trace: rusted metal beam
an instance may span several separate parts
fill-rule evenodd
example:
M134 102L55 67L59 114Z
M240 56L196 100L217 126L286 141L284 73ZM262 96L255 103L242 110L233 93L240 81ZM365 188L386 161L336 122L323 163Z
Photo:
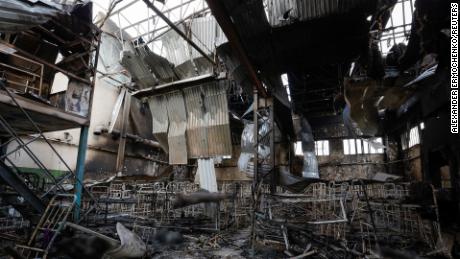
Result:
M196 50L212 64L215 65L215 64L214 60L210 57L198 46L194 43L192 39L190 39L170 20L158 9L148 0L143 0L146 5L151 9L162 19L175 31L185 40Z
M221 28L224 32L229 42L233 49L236 53L244 67L247 69L251 79L260 96L263 97L267 97L268 95L266 91L258 77L256 72L249 59L242 45L237 32L230 18L220 0L206 0L207 3L211 11Z

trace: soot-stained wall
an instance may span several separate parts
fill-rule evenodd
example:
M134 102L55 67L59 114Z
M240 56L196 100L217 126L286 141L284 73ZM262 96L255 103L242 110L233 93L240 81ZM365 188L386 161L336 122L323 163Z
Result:
M386 147L383 154L364 154L344 155L343 140L355 138L349 135L345 127L340 118L333 119L318 121L312 121L312 125L315 141L322 140L329 140L329 155L325 156L317 156L319 165L320 176L322 179L339 181L343 180L358 179L371 179L377 173L385 173L400 174L391 164L385 161L396 160L397 150L397 144L390 141L386 143ZM384 142L387 142L384 137Z

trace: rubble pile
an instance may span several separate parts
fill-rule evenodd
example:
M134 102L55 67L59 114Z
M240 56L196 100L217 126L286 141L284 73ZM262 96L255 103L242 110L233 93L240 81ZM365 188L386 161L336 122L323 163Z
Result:
M318 254L328 258L361 257L376 257L383 256L387 250L394 252L407 250L416 251L419 256L438 255L447 254L447 250L440 231L437 204L435 195L429 204L420 204L408 203L410 191L410 186L406 183L387 183L369 184L344 182L340 184L330 183L316 183L309 186L300 195L287 192L263 195L260 209L256 214L257 224L256 230L258 241L265 243L276 243L283 247L288 255L304 255L309 252Z

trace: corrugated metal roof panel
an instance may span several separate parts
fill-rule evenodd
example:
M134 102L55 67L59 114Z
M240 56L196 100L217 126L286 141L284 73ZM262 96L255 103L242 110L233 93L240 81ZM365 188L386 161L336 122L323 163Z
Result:
M193 39L199 47L203 49L207 54L211 54L215 50L216 46L218 46L228 41L227 40L226 37L217 22L213 16L207 17L201 17L193 19L191 25L191 29L193 33ZM192 48L192 58L202 57L200 53Z
M216 156L231 155L232 149L231 136L229 122L229 116L226 92L229 83L225 80L208 83L198 86L184 89L185 98L187 107L187 130L189 153L190 158L211 157Z
M168 152L168 132L169 122L167 108L167 98L163 95L158 96L150 97L149 102L150 109L151 111L153 124L152 125L152 132L155 137L165 151Z
M124 70L123 66L119 62L119 55L123 48L119 40L112 36L106 33L102 33L101 38L98 67L98 70L106 74L110 74L112 78L118 81L123 83L127 83L131 82L131 77L119 72ZM107 26L107 27L111 25L115 26L111 20L109 20L103 25Z
M176 79L173 69L174 65L170 63L167 59L158 55L154 53L149 50L141 48L139 52L142 58L149 67L152 72L153 72L155 76L163 82L170 82Z
M141 57L129 50L121 51L121 59L120 63L128 70L133 79L141 89L154 86L157 81L150 71L150 70Z
M39 1L9 0L0 0L0 31L5 32L15 32L22 31L47 22L51 18L56 16L60 13L63 13L62 7L47 1Z
M183 97L181 92L177 91L166 95L167 101L167 112L169 119L168 143L169 149L169 164L187 164L187 148L186 135L187 119L184 101L184 97Z
M347 12L356 7L366 4L371 4L376 1L362 0L264 0L268 10L268 18L270 25L276 27L292 23L294 21L305 21L334 14L342 14Z
M226 36L218 25L214 17L211 16L207 17L199 17L193 19L190 26L193 37L192 38L195 43L207 54L212 54L217 46L227 42ZM162 36L162 45L166 51L166 58L177 66L193 58L194 59L202 56L201 54L187 44L176 32L171 30ZM178 27L184 32L184 23Z
M166 53L166 58L176 66L181 64L190 59L189 54L189 50L186 41L179 36L175 31L172 30L164 34L161 38L162 45ZM178 26L179 30L180 28L183 32L183 26Z
M185 62L180 65L175 67L175 71L177 75L180 79L183 79L195 77L198 75L202 75L212 73L213 71L213 67L211 63L206 59L203 57L199 57L195 59L194 58L193 63L189 60Z

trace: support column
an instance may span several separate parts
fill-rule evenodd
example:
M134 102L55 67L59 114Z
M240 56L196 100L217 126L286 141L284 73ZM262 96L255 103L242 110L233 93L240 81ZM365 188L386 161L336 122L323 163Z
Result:
M74 222L78 222L80 215L82 199L83 184L85 168L85 164L87 149L88 138L89 132L89 127L90 126L86 125L81 127L81 129L78 150L77 161L75 174L76 174L75 192L76 198L76 202L74 212Z
M277 172L275 164L276 164L275 157L276 159L275 144L275 130L274 111L274 107L275 103L272 99L272 101L271 105L269 109L270 115L270 158L271 170L270 189L270 193L273 194L276 192Z
M252 195L252 203L253 205L251 213L251 240L252 252L254 253L256 237L255 228L256 221L255 216L257 201L258 177L258 113L257 115L258 107L258 93L257 89L254 89L253 102L253 114L254 118L253 120L254 126L253 139L254 137L253 162L253 172Z
M126 143L128 125L131 102L131 94L127 91L126 90L123 107L123 112L122 116L119 143L117 158L116 165L116 171L119 177L120 176L121 176L123 171L125 155Z
M73 218L75 223L80 220L80 215L82 199L83 191L83 184L85 169L85 165L87 148L88 144L89 128L89 124L81 126L80 136L78 148L77 161L75 171L76 182L75 183L75 189L76 201L75 205ZM97 73L97 69L99 57L99 53L101 42L102 32L97 36L97 46L93 46L96 42L93 42L91 47L95 47L94 62L92 66L92 70L91 91L90 96L88 113L87 118L90 123L91 118L94 96Z

